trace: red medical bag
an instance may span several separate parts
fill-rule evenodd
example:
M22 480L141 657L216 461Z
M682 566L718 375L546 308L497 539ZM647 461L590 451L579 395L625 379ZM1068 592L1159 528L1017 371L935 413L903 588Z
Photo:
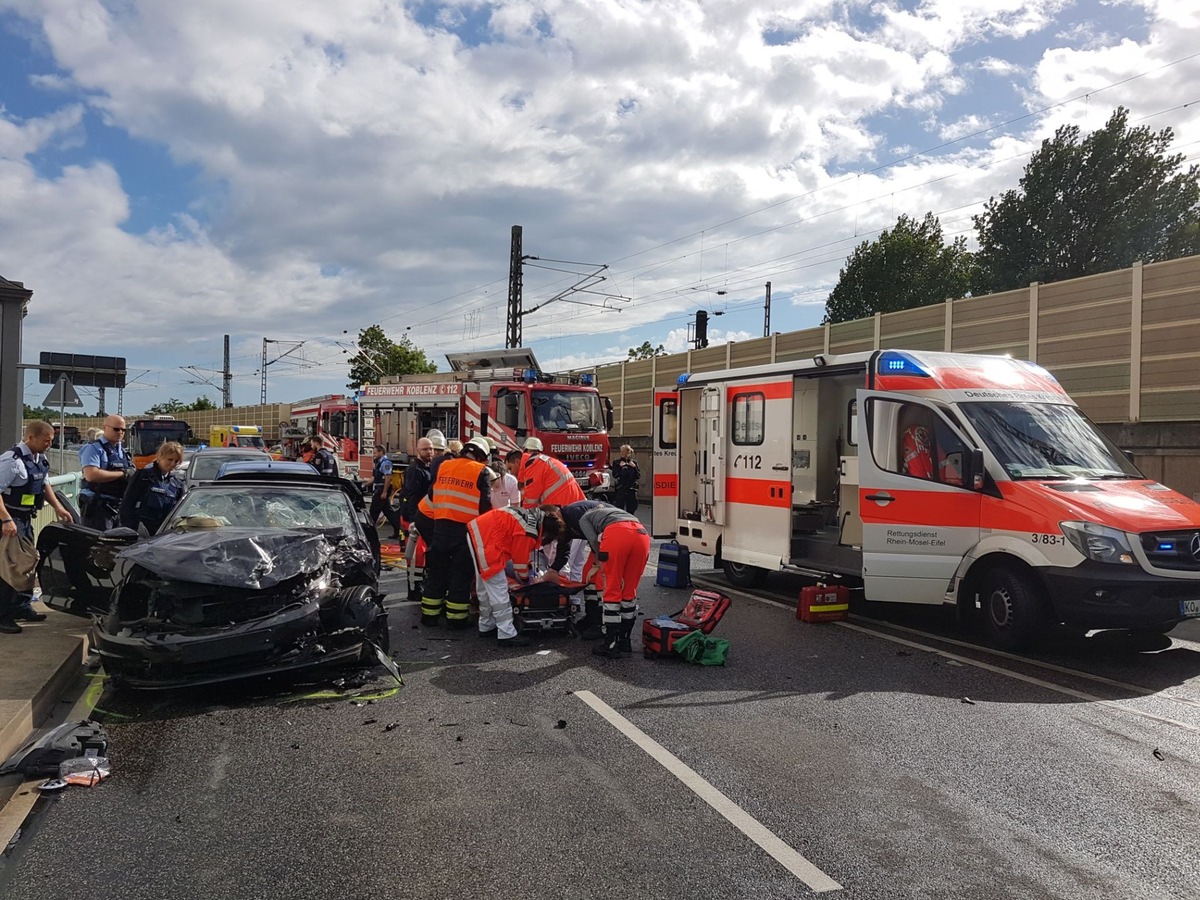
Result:
M819 584L802 588L800 593L796 611L796 618L809 623L816 623L843 620L848 618L849 600L847 587L841 585L831 586Z
M708 634L714 629L731 604L730 597L713 591L694 590L683 610L670 616L644 620L642 636L644 657L655 658L672 655L675 642L684 635L696 630ZM673 627L664 620L674 623Z

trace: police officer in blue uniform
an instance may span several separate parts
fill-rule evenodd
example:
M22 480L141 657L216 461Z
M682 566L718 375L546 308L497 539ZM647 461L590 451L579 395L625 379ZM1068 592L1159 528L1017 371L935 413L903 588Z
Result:
M369 512L369 518L372 524L376 523L381 512L394 530L396 538L400 537L399 512L393 508L391 500L393 492L392 482L393 464L386 454L385 449L382 445L376 445L374 454L372 492L372 497Z
M159 446L154 460L143 468L137 471L130 482L120 506L118 516L120 525L150 535L155 534L183 492L183 485L172 473L182 460L183 448L178 442L168 441Z
M84 484L80 494L82 524L95 530L106 531L117 526L119 508L129 482L135 471L132 460L122 444L126 430L126 423L122 417L113 415L105 419L102 435L98 439L83 446L79 452Z
M61 521L70 522L73 518L60 501L47 481L49 463L45 455L54 438L54 427L46 421L33 421L27 427L24 441L0 455L0 540L33 539L33 519L44 504L49 503ZM0 633L20 634L21 628L16 621L39 621L47 618L44 613L35 612L32 607L32 595L19 593L0 579Z
M307 454L305 460L317 470L319 474L338 478L340 474L336 457L324 446L323 440L319 437L313 436L306 443Z

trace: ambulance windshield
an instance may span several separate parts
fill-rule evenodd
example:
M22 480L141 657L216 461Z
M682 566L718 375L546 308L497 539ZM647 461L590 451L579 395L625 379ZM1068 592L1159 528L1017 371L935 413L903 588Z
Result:
M573 391L549 389L535 389L532 394L532 400L535 430L552 432L563 431L597 432L604 429L604 420L598 395L590 391Z
M1133 463L1074 406L1058 404L1006 402L1004 403L963 403L959 407L1012 479L1059 479L1144 478Z

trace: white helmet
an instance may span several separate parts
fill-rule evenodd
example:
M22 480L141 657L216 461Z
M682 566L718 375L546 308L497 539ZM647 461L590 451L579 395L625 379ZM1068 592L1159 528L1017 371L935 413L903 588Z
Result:
M543 445L540 439L536 437L527 437L523 444L523 450L530 452L543 452Z
M468 448L473 448L480 456L481 460L486 461L490 454L490 449L485 438L477 436L470 439L464 446L464 450Z
M431 443L434 449L444 451L448 448L445 436L440 430L435 428L428 431L426 437Z

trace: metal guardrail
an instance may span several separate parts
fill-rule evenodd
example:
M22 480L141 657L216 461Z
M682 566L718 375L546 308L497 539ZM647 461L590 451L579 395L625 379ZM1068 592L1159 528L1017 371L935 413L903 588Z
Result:
M81 472L69 472L64 474L52 475L47 478L47 482L59 497L68 499L77 509L79 493L81 489L83 480ZM56 521L56 515L52 507L45 505L35 518L35 526L39 529L45 525Z

